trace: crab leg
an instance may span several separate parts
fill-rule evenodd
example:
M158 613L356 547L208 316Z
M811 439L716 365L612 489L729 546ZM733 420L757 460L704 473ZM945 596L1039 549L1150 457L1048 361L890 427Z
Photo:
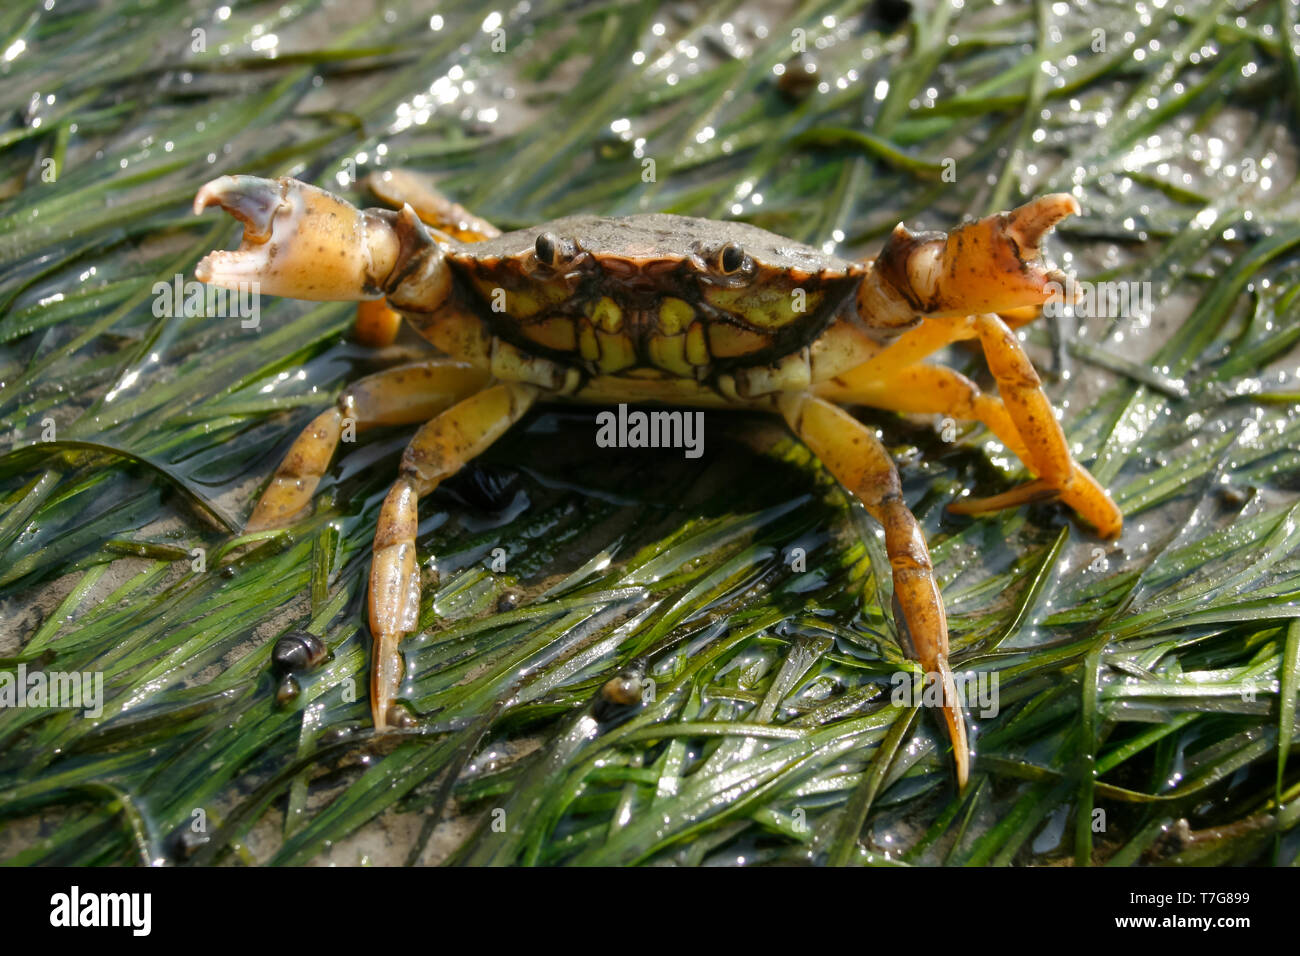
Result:
M1103 488L1073 462L1065 435L1041 386L1041 381L1015 335L997 315L984 314L976 317L975 324L988 365L996 381L1008 413L1024 442L1027 463L1043 482L1058 490L1064 496L1076 496L1080 491L1093 507L1085 515L1102 538L1116 538L1122 529L1122 516ZM1027 493L1034 494L1038 490L1031 487Z
M823 338L834 335L838 354L815 367L814 382L822 382L833 377L843 378L850 375L861 381L881 381L889 378L900 368L910 367L937 351L957 341L973 338L977 335L967 318L936 318L927 320L903 333L886 345L875 342L865 330L844 322L836 323ZM817 356L817 343L812 353Z
M476 242L498 237L501 233L499 229L485 220L473 214L438 191L429 177L413 171L400 169L389 169L369 174L365 185L374 195L395 208L409 204L424 223L463 242Z
M537 389L527 385L504 382L487 387L437 415L417 432L402 457L401 474L383 502L374 539L369 598L370 625L374 641L371 675L371 703L374 726L381 730L387 727L403 676L403 665L399 645L404 636L417 628L420 596L420 575L416 555L419 498L431 492L441 481L457 472L470 460L483 452L528 410L537 396Z
M359 344L373 348L381 348L391 345L395 342L400 331L402 319L401 314L390 307L384 299L376 299L358 303L352 337Z
M982 392L971 380L946 367L917 364L900 370L883 380L870 378L863 369L854 370L813 388L817 395L841 403L861 404L903 413L942 414L983 423L1009 450L1028 465L1033 459L1006 405L1000 399ZM1040 479L992 498L963 500L949 505L951 512L966 514L997 510L1057 497L1100 532L1120 526L1122 517L1106 492L1085 468L1070 458L1070 478L1058 487Z
M790 427L847 490L857 498L885 530L885 545L892 569L895 620L904 646L912 657L920 662L929 680L940 682L944 720L953 746L959 788L965 788L969 773L969 756L963 712L948 660L948 636L945 610L923 533L903 500L898 472L888 453L868 428L840 408L808 393L788 393L778 397L778 406Z
M245 530L250 532L283 526L300 514L309 504L332 459L343 432L349 421L358 433L372 427L423 422L484 385L489 377L485 371L443 357L390 368L363 378L344 389L334 407L320 414L301 432L282 461L254 509Z
M1040 477L1051 484L1064 484L1071 476L1071 459L1065 435L1043 390L1039 376L1011 330L996 315L984 314L975 318L975 325L990 371L997 382L1005 406L1026 444L1027 462Z
M410 205L423 223L463 242L476 242L500 236L500 230L487 221L475 216L437 191L428 177L411 171L394 169L371 173L365 183L371 193L395 208ZM354 337L359 343L373 347L391 345L399 332L402 316L381 299L363 302L358 305Z

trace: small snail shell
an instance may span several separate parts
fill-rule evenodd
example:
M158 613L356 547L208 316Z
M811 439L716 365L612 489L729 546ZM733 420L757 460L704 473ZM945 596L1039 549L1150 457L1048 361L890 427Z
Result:
M320 664L329 654L328 648L317 636L305 631L295 630L287 632L277 640L272 652L273 669L280 674L309 670Z
M276 705L283 707L289 705L299 697L301 690L299 683L291 673L283 678L276 691Z
M628 672L624 672L607 682L601 689L601 698L608 703L626 706L632 705L640 702L642 690L642 681L639 674Z
M641 703L644 686L643 677L640 671L634 668L629 668L607 681L600 689L592 712L598 721L606 722L623 715L630 709Z
M418 720L413 714L395 700L390 706L388 713L388 721L391 726L398 729L410 729L418 726Z

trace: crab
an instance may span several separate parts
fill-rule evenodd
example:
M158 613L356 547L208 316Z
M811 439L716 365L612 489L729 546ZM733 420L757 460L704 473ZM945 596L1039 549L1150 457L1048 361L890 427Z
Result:
M244 223L239 249L212 252L195 268L199 280L231 289L253 282L261 292L307 300L361 302L358 328L374 342L391 340L401 319L411 324L439 353L359 379L301 432L260 497L246 526L251 531L285 526L307 510L348 423L356 428L419 424L377 518L368 598L373 647L370 696L373 724L379 730L414 720L398 700L404 673L400 642L417 628L421 586L416 547L419 500L491 445L538 402L662 403L701 408L744 408L775 412L882 528L892 574L892 608L900 645L937 692L959 788L971 771L965 717L950 662L945 608L923 533L902 496L898 468L875 433L842 407L862 405L903 413L937 414L981 423L1024 463L1034 479L992 498L959 498L949 509L969 515L1056 498L1106 539L1120 533L1123 517L1104 489L1074 458L1033 365L1014 332L1067 284L1062 273L1043 264L1039 243L1055 224L1080 208L1070 194L1043 195L1011 211L962 224L950 232L911 233L900 222L873 261L843 258L745 224L657 214L612 218L576 216L505 234L440 194L430 181L412 172L388 171L370 176L369 188L396 209L361 209L320 188L289 178L222 176L201 187L193 203L196 214L215 204ZM999 394L986 394L963 374L922 360L959 339L979 342Z

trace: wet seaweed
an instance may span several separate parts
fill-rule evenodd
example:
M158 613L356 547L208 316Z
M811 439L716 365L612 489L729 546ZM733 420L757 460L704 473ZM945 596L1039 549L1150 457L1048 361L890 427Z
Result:
M1300 625L1296 136L1300 94L1295 8L1288 2L859 4L522 3L491 13L462 2L332 10L319 5L64 3L0 12L0 507L0 673L29 668L103 675L103 712L0 707L0 858L11 864L430 862L470 864L1294 864L1300 857L1300 761L1295 760ZM1024 327L1076 453L1114 493L1128 524L1119 543L1097 542L1052 503L969 520L942 508L965 489L999 491L1024 474L984 430L862 411L895 451L932 548L951 618L955 668L998 681L997 714L972 713L977 755L971 787L958 795L934 715L896 699L893 676L908 669L887 614L889 570L875 528L798 443L756 415L708 413L706 456L594 449L590 414L542 408L484 459L505 481L492 508L463 476L426 501L419 543L430 578L403 696L422 717L416 728L381 737L369 730L364 590L375 517L405 437L383 431L339 456L313 514L287 530L239 537L234 530L296 431L372 360L348 340L349 308L266 300L257 324L159 306L157 284L189 279L201 253L234 242L235 227L188 212L196 186L223 171L296 176L359 197L359 176L381 166L417 166L479 214L510 227L580 210L610 214L657 210L742 219L843 253L870 254L896 222L937 229L1050 189L1074 190L1086 213L1061 227L1056 256L1085 280L1149 283L1151 312L1063 316ZM285 703L269 667L274 639L293 629L317 635L331 652ZM594 707L602 684L631 667L650 679L642 705L609 720ZM956 349L947 358L977 377L979 360ZM404 834L390 859L375 833Z

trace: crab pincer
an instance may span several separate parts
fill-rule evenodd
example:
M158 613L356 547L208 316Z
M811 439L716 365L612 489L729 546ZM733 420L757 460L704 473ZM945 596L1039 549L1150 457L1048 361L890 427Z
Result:
M388 213L360 209L321 189L286 177L276 180L242 175L218 177L201 187L192 205L196 214L216 204L245 225L239 249L211 252L198 263L194 272L200 281L227 288L255 284L258 292L316 301L341 301L374 299L382 296L382 287L398 260L402 243Z
M1059 296L1067 281L1066 274L1041 262L1040 242L1059 221L1081 210L1073 196L1061 193L1039 197L1008 213L1000 213L959 226L948 232L911 233L900 223L894 229L857 294L858 313L876 330L903 331L921 320L1018 310L1045 303Z

